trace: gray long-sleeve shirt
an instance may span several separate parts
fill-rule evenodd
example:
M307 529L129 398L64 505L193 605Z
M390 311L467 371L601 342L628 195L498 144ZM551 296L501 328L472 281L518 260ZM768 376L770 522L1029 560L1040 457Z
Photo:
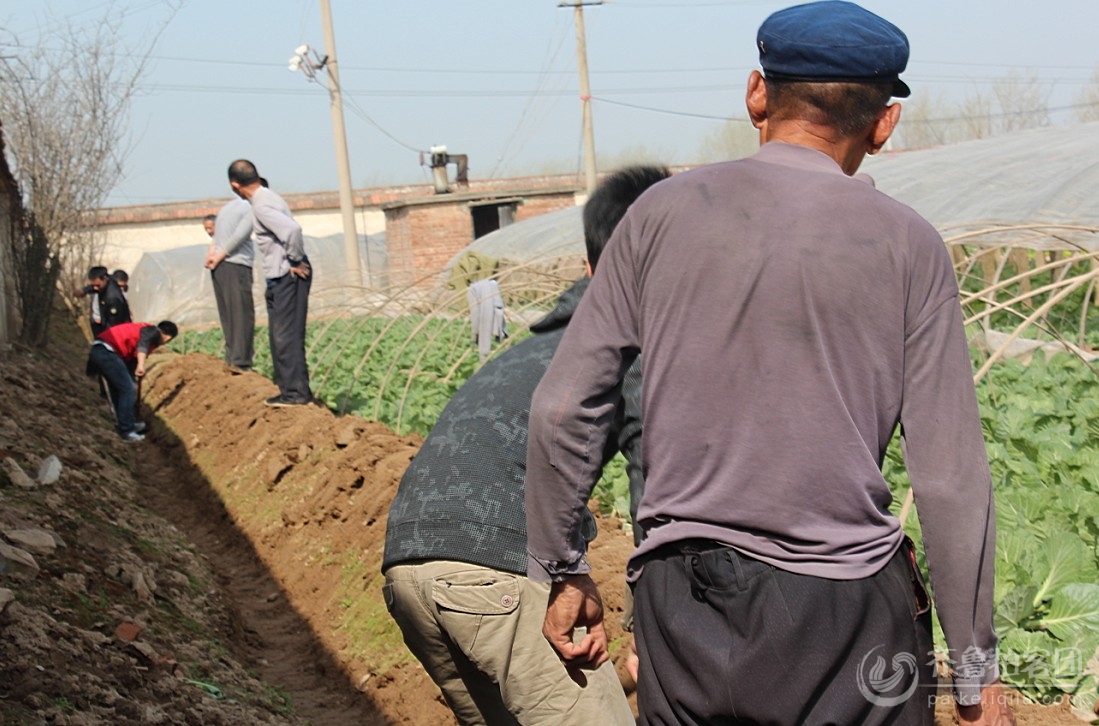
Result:
M750 159L704 167L658 184L633 205L604 252L597 273L533 399L530 421L526 501L532 577L587 571L579 517L599 473L598 457L617 397L615 387L633 358L642 351L645 491L637 516L646 536L633 558L687 537L716 540L787 571L835 579L858 579L878 572L904 539L880 468L890 439L900 423L940 619L954 659L981 662L958 681L967 700L997 675L992 617L994 522L990 479L952 264L938 233L916 213L860 180L846 176L830 157L805 147L771 142Z
M226 252L225 262L253 267L255 253L252 238L254 222L251 207L247 201L237 198L226 203L219 211L216 218L213 242L215 249Z
M303 235L301 226L293 217L287 203L276 193L265 187L259 187L254 193L249 201L252 209L256 245L261 255L263 274L266 279L277 279L289 273L290 261L299 261L305 256Z

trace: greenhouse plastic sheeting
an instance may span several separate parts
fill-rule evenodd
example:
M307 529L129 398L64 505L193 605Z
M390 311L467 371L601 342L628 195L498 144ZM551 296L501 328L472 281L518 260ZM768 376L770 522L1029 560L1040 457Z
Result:
M873 176L879 189L914 208L938 228L983 222L1018 223L1071 223L1099 227L1099 204L1095 203L1099 180L1099 122L1073 126L1044 128L924 150L889 153L867 159L861 170Z
M193 245L162 251L145 253L131 273L128 298L136 320L155 322L166 319L188 326L198 326L219 322L210 274L202 265L210 245ZM310 296L310 314L324 315L336 310L341 313L354 312L348 305L349 297L342 271L346 269L343 234L319 238L305 237L305 249L315 272L314 283ZM370 279L373 287L385 287L386 254L385 237L383 233L369 236L359 235L359 246L362 280ZM257 323L266 323L264 284L257 259L254 274L253 292ZM369 259L367 255L369 238Z
M586 255L583 235L582 206L575 206L544 214L497 230L478 239L449 262L447 267L453 265L459 257L470 251L492 258L523 262L567 255Z
M1045 223L1099 226L1099 122L1067 127L1050 127L930 149L888 153L866 159L860 171L872 176L878 189L912 207L940 230L963 225ZM522 262L558 255L585 255L580 206L548 214L500 229L475 241L466 249L500 259ZM1076 240L1089 249L1099 249L1099 241L1086 234Z

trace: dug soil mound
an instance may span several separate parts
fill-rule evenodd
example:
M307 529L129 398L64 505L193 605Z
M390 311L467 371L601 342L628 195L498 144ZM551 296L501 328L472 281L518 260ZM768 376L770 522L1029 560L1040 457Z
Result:
M86 344L75 335L61 335L45 354L14 350L0 356L0 584L0 724L432 724L454 724L436 689L404 646L382 602L380 569L386 513L401 475L421 440L397 435L384 426L353 417L337 417L320 406L274 409L262 406L274 385L256 374L234 375L207 355L156 355L142 392L150 436L143 444L123 445L111 431L109 414L93 383L81 375ZM632 542L618 521L603 519L590 557L608 610L607 623L621 673L623 566ZM1019 724L1079 724L1059 707L1024 706ZM946 708L937 722L954 721Z

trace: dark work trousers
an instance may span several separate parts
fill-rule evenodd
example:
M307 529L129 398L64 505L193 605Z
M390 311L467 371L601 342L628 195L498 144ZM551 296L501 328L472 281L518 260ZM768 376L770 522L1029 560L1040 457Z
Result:
M125 436L134 431L135 425L136 387L131 373L125 361L111 349L101 344L93 344L90 349L88 370L92 373L97 373L106 379L109 393L115 413L117 429L120 435Z
M729 724L819 725L895 724L932 726L935 677L929 602L906 544L877 575L857 580L832 580L789 573L712 542L691 540L663 547L646 560L634 591L637 646L640 659L638 702L642 724L724 725Z
M305 351L305 337L309 294L313 276L303 279L288 273L280 278L267 280L265 297L268 316L269 337L274 373L274 380L284 398L298 402L312 400Z
M251 267L230 262L224 261L211 271L216 303L225 340L225 361L230 365L249 370L252 366L254 352L253 344L255 313L252 292L253 275Z

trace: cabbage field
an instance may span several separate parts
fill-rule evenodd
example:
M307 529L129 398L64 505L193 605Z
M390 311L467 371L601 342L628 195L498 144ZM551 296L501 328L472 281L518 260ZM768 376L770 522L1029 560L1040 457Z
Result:
M997 503L996 626L1001 638L1001 669L1004 680L1034 700L1048 702L1063 695L1077 695L1088 708L1097 696L1099 632L1099 373L1086 352L1099 347L1099 314L1095 310L1098 253L958 244L952 247L963 293L962 304L971 338L975 376ZM435 312L316 321L309 325L307 347L314 392L338 413L352 413L387 424L400 433L427 433L451 396L479 365L467 318L452 306ZM911 499L898 443L893 442L883 470L895 494L894 508L919 547L921 542L917 516L910 515ZM603 509L628 519L628 490L621 458L610 465L595 495ZM179 352L201 351L221 356L222 338L217 329L201 333L185 332L171 346ZM257 371L271 375L266 329L256 329ZM508 346L525 337L525 325L513 323ZM545 310L552 293L525 303ZM1038 230L1033 234L1065 238L1065 234ZM972 242L974 232L965 231L965 243Z

